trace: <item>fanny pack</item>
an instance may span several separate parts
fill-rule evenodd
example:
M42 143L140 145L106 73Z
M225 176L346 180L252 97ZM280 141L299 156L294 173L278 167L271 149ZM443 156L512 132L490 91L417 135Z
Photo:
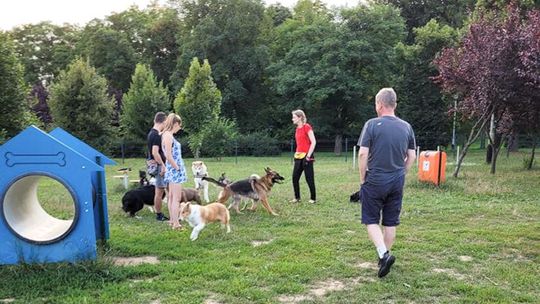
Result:
M305 158L307 153L303 152L297 152L294 154L294 158L297 159L301 159Z
M149 175L154 177L158 175L156 174L159 174L158 169L158 163L153 159L151 159L146 161L146 170L148 174Z

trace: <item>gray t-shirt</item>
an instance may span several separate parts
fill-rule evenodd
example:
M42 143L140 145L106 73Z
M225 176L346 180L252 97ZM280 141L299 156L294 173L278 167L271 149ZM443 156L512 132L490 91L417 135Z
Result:
M389 183L405 174L405 159L407 155L407 149L415 150L416 148L414 133L409 123L395 116L383 116L368 120L364 126L358 142L358 146L369 148L366 181L372 184L379 185L383 185Z

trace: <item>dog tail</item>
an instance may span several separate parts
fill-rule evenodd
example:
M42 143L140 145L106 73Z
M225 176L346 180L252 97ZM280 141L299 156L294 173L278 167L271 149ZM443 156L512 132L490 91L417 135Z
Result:
M202 177L202 179L213 183L221 187L225 188L227 185L210 177Z

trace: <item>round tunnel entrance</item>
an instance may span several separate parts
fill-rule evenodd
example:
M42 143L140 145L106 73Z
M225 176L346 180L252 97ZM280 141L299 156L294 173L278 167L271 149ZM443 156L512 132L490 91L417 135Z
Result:
M33 243L46 244L57 242L67 236L75 226L78 218L79 210L79 205L72 189L65 183L56 177L44 174L28 174L14 180L8 187L2 197L2 214L9 228L20 238Z

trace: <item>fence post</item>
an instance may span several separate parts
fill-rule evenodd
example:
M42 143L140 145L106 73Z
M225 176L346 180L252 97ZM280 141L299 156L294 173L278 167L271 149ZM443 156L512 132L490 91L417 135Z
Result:
M124 142L122 139L121 146L121 152L122 164L126 163L125 162L124 160L125 158L125 149Z
M345 162L347 162L348 158L348 138L345 138Z
M356 147L358 146L354 145L353 148L353 156L352 167L353 171L355 169L356 157Z
M239 142L235 141L235 164L238 164L238 143Z
M420 146L417 146L416 157L416 167L418 167L418 164L420 152Z

